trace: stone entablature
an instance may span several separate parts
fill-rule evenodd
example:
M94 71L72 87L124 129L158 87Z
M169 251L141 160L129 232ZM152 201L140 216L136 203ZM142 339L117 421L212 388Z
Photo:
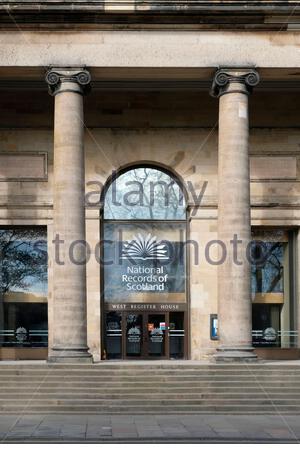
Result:
M70 8L74 9L98 7L102 6L105 7L113 6L122 9L133 9L137 11L147 11L153 9L164 11L196 11L212 9L216 11L240 10L247 11L265 11L269 9L273 11L279 9L296 6L298 2L295 0L277 0L273 1L267 0L258 1L252 0L228 0L221 2L218 0L212 0L208 1L204 0L90 0L86 1L82 0L69 0L50 2L47 0L8 0L2 3L7 6L11 5L20 8L29 8L35 5L42 5L48 9L56 10L64 8Z
M198 0L132 0L60 1L50 2L45 0L37 1L31 0L25 1L9 0L0 4L0 25L13 27L17 24L29 24L36 26L41 23L52 24L57 27L60 23L64 23L64 27L72 27L72 25L89 25L89 28L102 27L136 27L143 25L147 25L152 28L169 24L173 24L179 26L200 29L218 29L222 28L227 30L242 29L247 29L247 25L251 24L252 28L262 30L278 30L297 29L299 22L296 9L299 2L293 0L287 1L231 1L221 2L217 0L208 1Z

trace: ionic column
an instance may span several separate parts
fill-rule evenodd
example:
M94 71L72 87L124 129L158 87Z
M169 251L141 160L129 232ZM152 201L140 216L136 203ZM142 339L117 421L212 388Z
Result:
M46 77L50 92L55 98L54 139L54 171L53 188L54 192L53 233L54 252L53 263L53 344L50 348L48 361L53 362L88 362L92 359L87 346L86 284L85 210L85 180L83 126L83 93L90 81L90 75L87 70L70 68L66 69L52 68L47 72Z
M259 81L259 74L254 69L221 69L215 74L212 91L213 95L219 97L219 137L218 160L218 234L219 246L222 251L223 258L218 268L218 311L220 344L215 357L217 361L249 361L257 359L252 347L252 316L250 266L249 261L246 256L246 249L251 239L250 216L250 185L248 147L249 124L248 115L248 96L251 90Z

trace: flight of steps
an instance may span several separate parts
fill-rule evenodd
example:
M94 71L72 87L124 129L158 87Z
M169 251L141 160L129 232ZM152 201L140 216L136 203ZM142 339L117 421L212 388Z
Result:
M49 414L53 413L86 414L216 414L279 414L300 414L300 365L273 365L269 364L227 365L180 363L153 364L141 363L109 363L103 362L95 365L64 365L28 364L0 364L0 414Z

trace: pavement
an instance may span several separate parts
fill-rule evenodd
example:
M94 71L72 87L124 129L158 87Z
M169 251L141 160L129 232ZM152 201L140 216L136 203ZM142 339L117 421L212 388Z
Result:
M20 416L6 415L0 415L0 444L9 443L295 443L300 444L300 416L294 415L285 416L277 415L154 415L53 415L24 415Z

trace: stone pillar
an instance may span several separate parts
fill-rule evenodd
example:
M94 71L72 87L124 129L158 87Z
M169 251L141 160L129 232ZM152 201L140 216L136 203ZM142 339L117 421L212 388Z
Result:
M248 115L248 96L251 90L259 81L259 74L254 69L221 69L216 72L213 83L212 94L219 97L219 137L218 160L218 236L220 252L223 258L218 266L218 305L219 333L220 343L215 357L217 361L249 361L257 359L252 347L252 314L250 268L249 261L246 257L246 250L251 238L250 207L250 185L248 147L249 124Z
M53 68L46 73L46 81L49 86L50 93L55 96L54 145L54 177L53 184L54 188L53 237L54 242L53 273L53 344L50 348L48 361L53 362L89 362L93 359L88 352L87 339L86 288L86 257L85 234L85 187L83 105L83 93L90 81L90 75L87 70L70 68L65 69Z

